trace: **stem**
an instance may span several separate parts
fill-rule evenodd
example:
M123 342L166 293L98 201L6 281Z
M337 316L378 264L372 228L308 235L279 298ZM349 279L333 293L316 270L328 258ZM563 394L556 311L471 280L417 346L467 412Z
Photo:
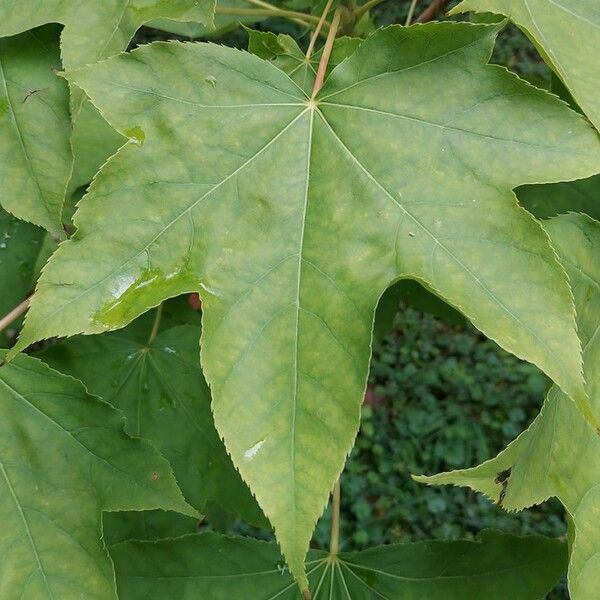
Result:
M332 520L331 527L330 550L330 555L335 556L339 553L339 542L340 520L341 483L339 478L334 487L332 495Z
M358 22L370 9L375 7L386 0L370 0L363 5L355 12L356 22Z
M305 13L280 9L276 7L270 8L247 8L249 9L239 8L221 7L217 6L215 10L215 14L220 15L236 16L275 17L280 17L287 18L291 20L301 20L306 23L311 23L318 24L319 18Z
M259 7L267 8L271 10L273 9L277 10L280 8L262 0L246 0L247 2L255 5ZM290 20L302 26L307 26L306 22L297 18L291 18Z
M425 23L435 19L439 14L445 7L449 2L449 0L434 0L428 8L423 11L415 21L417 23Z
M149 346L157 336L160 325L163 309L163 304L161 303L157 308L154 321L153 326L146 345Z
M309 60L314 50L317 39L325 22L327 16L331 8L333 0L328 0L324 10L318 23L311 37L310 43L306 53L306 59Z
M418 0L412 0L407 16L405 23L405 26L409 26L411 24L414 14L416 6Z
M28 297L20 304L11 311L4 317L0 321L0 331L3 331L5 329L13 322L26 312L29 307L31 301L31 297Z
M279 8L263 0L246 0L248 3L256 5L256 6L271 9L277 9Z
M314 99L321 88L325 78L327 68L340 22L343 7L339 5L335 12L325 44L319 65L311 99Z

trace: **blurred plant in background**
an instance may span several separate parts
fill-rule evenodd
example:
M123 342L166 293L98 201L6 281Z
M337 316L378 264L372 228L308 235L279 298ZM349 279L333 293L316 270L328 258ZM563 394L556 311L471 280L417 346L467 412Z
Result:
M343 477L343 540L353 549L375 544L438 538L470 538L483 527L499 527L516 534L539 533L557 537L565 533L561 507L553 502L520 514L509 514L482 497L462 488L425 488L411 479L410 473L431 473L470 466L492 457L524 429L537 414L547 386L547 379L537 368L510 355L469 326L448 325L435 317L404 306L397 316L393 331L374 350L370 379L371 385L363 408L361 430ZM325 545L329 531L328 519L322 519L315 538Z

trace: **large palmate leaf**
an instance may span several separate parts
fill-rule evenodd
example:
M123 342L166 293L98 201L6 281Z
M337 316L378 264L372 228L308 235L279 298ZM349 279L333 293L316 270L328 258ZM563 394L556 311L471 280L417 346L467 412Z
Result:
M64 25L61 47L62 58L66 69L92 63L125 50L129 42L139 27L152 19L164 17L174 20L197 21L209 26L213 23L214 0L115 0L104 0L100 2L91 2L87 0L23 0L19 3L12 0L0 0L0 36L10 36L47 23L60 23Z
M99 396L124 412L127 419L126 431L132 435L150 440L171 464L178 482L187 500L199 510L203 510L207 501L211 500L255 523L262 523L264 519L248 489L233 466L215 429L210 407L210 393L202 375L198 359L199 329L191 325L174 326L149 340L152 324L151 320L145 327L135 324L120 332L106 335L71 339L50 348L42 354L43 359L56 369L80 378L90 392Z
M344 553L335 557L314 550L308 554L307 568L313 600L359 600L382 599L431 600L464 600L468 598L484 598L488 600L538 600L553 588L566 564L565 544L545 538L520 538L486 530L477 542L463 541L443 541L382 546L365 551ZM210 533L153 543L129 542L111 547L110 552L115 563L120 600L138 600L170 598L206 598L212 600L228 600L232 598L250 598L254 600L300 600L298 589L284 566L277 545L249 539L229 538Z
M507 16L528 35L545 59L563 81L581 107L596 127L600 129L600 63L597 58L600 53L600 3L596 0L465 0L450 13L472 11L500 13Z
M59 41L60 31L59 25L50 25L13 37L0 40L0 179L2 186L0 193L0 205L17 217L43 227L58 237L63 236L61 221L62 206L73 163L70 142L69 91L65 81L55 75L53 69L61 69ZM0 30L3 19L0 15Z
M529 428L494 459L474 468L417 479L427 483L467 485L502 503L509 510L521 509L543 501L552 496L557 496L564 505L573 520L575 537L572 549L569 573L569 587L573 600L590 600L596 597L600 586L600 531L598 527L600 500L600 438L584 421L566 396L555 385L550 391L540 414ZM584 346L584 367L591 399L595 406L600 406L600 265L600 224L587 216L571 214L551 219L545 226L569 275L577 308L579 332Z
M69 74L120 133L135 131L139 144L128 143L103 168L74 217L78 232L57 251L44 273L16 350L42 337L100 332L121 327L164 298L191 291L201 292L203 303L202 361L212 391L215 422L235 463L273 526L292 570L300 579L311 532L356 435L368 369L374 309L384 290L397 278L417 278L466 314L477 327L508 350L538 365L586 409L571 297L565 276L539 224L517 204L511 189L519 184L585 177L600 169L600 145L595 130L557 99L526 84L500 67L485 66L498 27L466 24L434 24L409 28L391 27L372 36L335 69L314 101L283 72L253 55L209 44L159 43ZM446 81L454 81L453 93L448 95Z
M116 599L113 568L102 541L101 512L119 510L170 509L193 515L194 511L185 502L178 489L168 463L145 441L131 439L123 433L123 417L108 405L88 395L80 383L51 369L35 358L20 356L13 363L0 367L0 401L2 418L0 422L0 511L0 552L2 556L0 584L2 598L62 599L73 598Z
M544 219L568 212L583 212L596 219L600 219L600 174L583 180L542 185L530 185L519 188L517 192L519 200L523 206L538 218Z

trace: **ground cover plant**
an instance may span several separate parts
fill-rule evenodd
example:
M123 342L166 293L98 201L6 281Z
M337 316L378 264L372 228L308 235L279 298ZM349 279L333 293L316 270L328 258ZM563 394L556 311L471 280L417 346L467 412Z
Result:
M74 0L0 2L0 242L2 364L0 368L2 516L0 588L6 598L532 598L545 597L566 571L571 598L592 599L600 588L599 553L600 402L598 174L600 170L599 101L600 14L594 1L538 0L441 2L303 1L115 0L100 5ZM376 403L377 389L367 387L372 348L390 330L398 307L408 303L451 322L466 322L507 352L537 368L551 382L542 410L529 426L516 401L507 437L517 437L497 457L465 470L445 451L439 473L413 473L420 485L454 484L482 493L504 510L521 510L556 497L567 513L568 535L555 538L485 529L468 538L379 544L377 539L340 540L341 473L360 426L361 406ZM547 66L525 79L490 61L497 37L507 26L522 30ZM246 25L247 51L209 42L158 41L127 50L142 24L195 40L238 29ZM274 536L272 541L223 534L230 515ZM328 548L310 548L315 526L331 498ZM377 26L383 4L400 5L405 24ZM290 23L300 38L269 30L271 16ZM399 437L419 428L408 410ZM458 19L435 22L449 6Z

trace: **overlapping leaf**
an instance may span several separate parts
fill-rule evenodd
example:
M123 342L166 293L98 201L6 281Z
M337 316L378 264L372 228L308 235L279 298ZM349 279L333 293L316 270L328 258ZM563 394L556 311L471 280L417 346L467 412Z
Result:
M580 106L599 130L600 128L600 61L596 60L600 52L600 3L596 0L465 0L454 9L453 13L471 11L500 13L507 16L529 36L547 62L564 82Z
M0 205L15 216L45 228L58 237L63 236L61 221L63 201L73 162L70 141L69 91L66 82L54 74L53 69L61 69L59 41L60 26L50 25L0 41L0 179L2 186L0 193ZM2 16L0 16L0 30L2 30Z
M498 27L466 24L433 24L409 28L391 27L372 36L334 70L316 100L311 100L287 75L256 56L208 44L159 43L70 74L120 133L135 132L139 143L126 145L105 165L75 217L78 233L60 248L44 272L18 347L48 336L100 332L121 327L164 298L190 291L201 292L204 311L202 360L212 391L216 424L235 463L273 525L289 565L303 586L304 557L311 534L356 435L368 368L374 309L383 291L398 278L414 277L467 314L477 327L508 350L540 366L585 409L586 405L572 303L566 279L539 224L517 204L511 189L520 184L586 177L600 170L600 144L595 130L557 99L522 82L502 68L486 65Z
M519 538L486 530L477 542L462 541L417 543L382 546L361 552L345 553L335 557L316 551L309 553L307 568L313 600L364 600L378 598L421 600L464 600L468 598L484 598L488 600L538 600L553 588L566 564L566 551L564 544L545 538ZM282 560L276 545L249 539L228 538L209 533L150 543L130 542L111 547L110 553L115 563L120 600L138 600L170 598L209 598L213 600L228 600L232 598L251 598L255 600L300 600L300 595Z
M590 600L596 597L600 584L600 533L598 526L600 503L600 439L581 417L567 397L555 385L549 393L541 413L528 429L495 458L477 467L418 479L427 483L465 485L482 492L511 510L520 509L542 502L551 496L558 496L573 520L575 531L569 574L569 586L572 600ZM596 406L600 406L600 265L600 224L586 216L572 214L551 219L545 226L570 277L578 314L578 326L584 347L584 367L591 399Z
M77 189L89 184L100 168L108 158L116 152L125 142L125 138L109 126L91 103L86 101L83 104L76 122L73 127L72 142L74 161L73 173L69 185L68 193L73 194Z
M159 19L148 23L148 26L157 28L162 30L191 38L199 38L209 36L219 36L242 23L255 23L263 20L268 17L261 15L230 15L216 14L214 21L214 27L209 27L200 23L171 21L167 19ZM215 4L216 8L239 9L257 8L256 5L245 0L217 0ZM269 3L275 5L280 4L279 0L275 0Z
M33 292L39 271L51 253L55 248L56 244L43 229L19 220L10 214L0 209L0 315L4 316L25 300L28 295ZM0 332L0 347L6 347L7 341L6 332ZM17 329L20 325L19 321L14 321L11 328Z
M233 466L215 429L210 407L210 393L202 375L198 359L199 329L191 325L172 327L150 340L151 323L145 327L136 324L120 332L101 336L74 338L50 348L41 355L52 366L83 381L88 390L123 411L127 419L126 430L131 435L149 440L171 464L178 482L188 502L202 512L208 500L217 502L230 511L238 514L250 522L262 524L264 519L248 489Z
M116 599L113 568L102 541L101 512L121 510L170 509L193 515L194 511L185 502L178 489L168 463L147 443L124 435L122 416L108 405L88 395L80 383L51 369L35 358L20 356L13 363L0 367L0 482L1 552L0 587L3 598L61 599L65 598Z
M518 191L518 198L522 205L538 218L544 219L569 212L581 212L587 214L595 219L600 219L600 174L589 178L577 181L543 185L522 186Z
M100 2L90 2L86 0L25 0L18 2L11 0L0 0L0 36L10 36L47 23L60 23L64 25L61 44L61 51L64 67L71 68L92 63L125 50L129 42L139 27L150 20L163 17L181 21L195 21L211 26L214 10L214 0L174 0L167 2L163 0L104 0Z

